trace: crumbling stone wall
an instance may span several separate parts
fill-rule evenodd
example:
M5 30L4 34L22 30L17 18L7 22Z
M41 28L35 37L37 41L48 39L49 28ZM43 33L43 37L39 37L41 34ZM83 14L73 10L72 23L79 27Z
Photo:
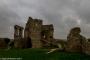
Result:
M25 45L27 45L27 41L30 41L30 44L32 48L38 48L43 46L41 45L46 46L50 46L51 43L53 39L53 35L54 29L52 24L48 25L42 25L42 20L38 19L34 19L30 17L29 18L26 24L24 32L24 37L26 42Z
M10 39L6 38L0 38L0 48L7 48L8 46L9 41L10 43Z
M34 19L30 17L29 17L24 30L24 38L22 37L23 35L23 27L16 25L14 27L14 31L15 29L14 34L14 46L20 48L21 48L21 45L23 47L22 45L24 44L25 49L26 48L39 48L43 46L41 45L45 46L48 45L46 46L50 46L52 42L53 38L53 35L54 29L52 24L48 25L42 25L42 20L38 19ZM24 42L24 43L20 43L23 42Z
M20 26L16 25L14 27L14 39L23 38L23 30L24 28Z
M52 41L54 40L53 37L54 29L52 24L48 25L42 25L42 30L41 35L42 33L41 37L42 45L43 47L47 47L52 45Z
M84 52L85 52L85 53L90 55L90 39L87 39L86 42L86 48Z
M60 48L61 49L64 51L65 51L65 49L67 42L65 39L54 39L53 44L57 46L56 47Z
M24 47L24 43L23 34L23 27L16 25L14 27L14 44L15 48L23 48Z
M14 47L17 48L25 48L25 43L23 38L18 38L20 39L14 40Z
M74 27L76 28L72 28L68 36L67 37L67 44L66 51L73 52L84 52L86 48L86 38L81 35L80 34L81 30L80 27Z
M30 16L28 20L29 21L27 21L24 33L24 37L26 40L27 43L27 40L32 40L30 42L32 46L32 48L37 48L41 47L41 40L40 42L41 38L41 30L42 24L42 20L36 19L32 19Z

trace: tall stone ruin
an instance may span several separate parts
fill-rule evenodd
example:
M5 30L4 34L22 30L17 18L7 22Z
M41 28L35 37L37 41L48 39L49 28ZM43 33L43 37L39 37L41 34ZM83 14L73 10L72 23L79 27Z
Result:
M42 20L37 19L33 19L30 17L29 16L28 23L27 21L24 33L24 37L26 40L31 39L32 48L40 48L41 46L41 32L42 28L41 30L42 24Z
M23 37L23 27L16 25L14 27L14 44L15 48L23 48L24 44Z
M24 44L24 48L38 48L46 46L50 46L53 40L53 35L54 29L52 24L48 25L43 25L43 21L39 19L34 19L30 17L29 17L24 30L24 39L23 36L23 27L16 25L14 27L14 31L15 29L14 34L14 41L15 39L14 44L16 48L22 48Z
M54 29L52 24L48 25L43 25L43 24L42 20L38 19L32 19L30 16L26 24L24 32L24 37L27 45L27 41L30 40L30 43L28 44L30 44L32 48L38 48L46 46L50 46L50 44L51 44L53 39L53 35Z
M42 32L41 33L42 35L41 38L42 36L41 40L42 38L41 42L42 40L42 45L43 47L47 47L52 45L53 37L54 29L52 24L48 25L42 25Z
M14 39L23 38L23 27L16 25L14 27Z

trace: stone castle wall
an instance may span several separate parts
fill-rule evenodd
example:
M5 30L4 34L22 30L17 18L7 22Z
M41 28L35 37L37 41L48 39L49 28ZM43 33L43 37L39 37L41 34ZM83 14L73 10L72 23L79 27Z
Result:
M48 25L42 25L42 37L41 35L42 39L42 43L44 44L42 44L45 48L45 46L49 46L53 43L51 42L55 39L53 37L54 29L52 24Z
M14 27L14 44L15 48L23 48L24 46L23 34L23 30L24 28L20 26L16 25Z
M55 44L53 36L54 30L54 28L52 24L48 25L43 25L43 21L39 19L34 19L30 17L29 17L25 27L25 30L23 27L16 25L14 27L14 44L15 48L35 48L46 47L52 45L53 41ZM71 29L67 37L67 43L66 41L63 45L65 44L64 48L65 46L65 51L74 52L82 52L88 54L90 54L90 39L87 40L85 37L80 34L81 30L80 31L80 27L73 27L75 28ZM0 38L0 48L4 48L7 47L7 43L5 41L8 39ZM23 29L24 31L24 38L23 35ZM60 42L61 44L63 43L61 42Z
M30 38L32 43L32 48L36 48L41 47L41 41L40 43L41 37L41 30L42 24L42 20L34 19L33 19L30 17L29 16L28 23L27 21L25 29L24 33L24 35L25 33L24 38L28 40L28 38Z
M40 48L40 47L48 45L48 47L51 43L53 39L53 35L54 29L52 24L48 25L43 25L43 21L39 19L34 19L30 17L29 17L24 30L24 37L22 40L23 32L23 28L21 26L15 25L14 28L15 31L14 34L15 46L19 46L17 47L21 46L20 47L24 44L24 47L27 48ZM23 44L22 44L18 42L23 42L24 39L24 43ZM22 45L19 45L20 44Z
M87 41L89 40L84 37L85 36L80 35L81 29L80 31L80 27L75 27L72 29L71 30L67 38L67 42L66 51L71 52L80 52L88 54L90 54L90 41Z

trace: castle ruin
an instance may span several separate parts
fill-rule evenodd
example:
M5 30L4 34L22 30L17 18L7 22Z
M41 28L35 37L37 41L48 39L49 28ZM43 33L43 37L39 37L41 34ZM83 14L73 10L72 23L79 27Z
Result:
M23 30L24 28L20 26L16 25L14 27L14 44L15 48L23 48L24 46L24 44L23 41L24 43L23 38Z
M17 41L21 40L19 41L24 40L24 47L29 48L39 48L43 46L48 46L46 45L50 46L53 39L53 35L54 29L52 24L48 25L43 25L43 21L39 19L34 19L30 17L29 18L26 24L24 31L24 37L22 40L23 32L23 28L17 25L15 25L14 30L15 30L14 35L14 39L15 41L19 40ZM18 45L17 43L16 45ZM48 42L49 42L49 43L48 44ZM29 44L29 45L28 46L28 44Z
M25 30L23 27L16 25L14 27L14 31L15 29L14 34L14 46L17 48L36 48L45 47L49 47L53 45L53 42L55 42L55 40L58 40L53 38L54 28L52 24L48 25L43 25L43 21L39 19L34 19L30 17L29 17L25 27ZM80 34L81 30L80 27L76 27L72 29L71 28L70 32L67 37L67 42L60 42L61 45L63 45L63 47L65 50L63 51L74 52L81 52L85 53L90 54L90 44L89 40L88 40L84 37L81 35ZM24 34L23 32L24 29Z

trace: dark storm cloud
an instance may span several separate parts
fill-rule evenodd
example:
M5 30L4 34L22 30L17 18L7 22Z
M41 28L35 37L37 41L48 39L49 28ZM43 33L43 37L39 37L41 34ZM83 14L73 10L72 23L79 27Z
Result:
M89 4L90 6L90 1L88 0L1 0L0 3L0 34L1 32L0 36L3 37L8 37L12 38L13 34L13 26L16 24L20 25L24 27L26 22L27 22L28 15L29 16L30 16L34 18L38 18L43 20L44 22L44 24L54 24L55 28L55 33L54 33L56 38L66 38L66 36L71 28L76 26L80 26L82 30L82 34L86 36L90 35L88 33L90 29L90 19L89 21L90 17L90 9Z

